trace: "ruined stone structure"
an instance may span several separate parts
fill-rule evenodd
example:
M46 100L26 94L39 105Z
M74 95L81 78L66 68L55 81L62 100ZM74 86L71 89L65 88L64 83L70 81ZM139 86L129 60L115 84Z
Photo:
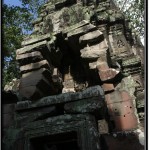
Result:
M20 49L16 50L17 57L16 58L20 65L20 69L22 76L20 80L18 97L14 103L5 104L3 111L4 116L3 133L3 145L6 150L101 150L118 150L122 149L135 150L144 150L141 132L144 128L144 79L143 70L144 62L143 47L135 39L132 35L131 29L129 28L128 23L121 11L115 6L112 0L49 0L41 9L40 13L37 19L32 22L34 29L33 33L29 36L25 38ZM10 98L5 92L6 100ZM5 119L7 115L11 119Z

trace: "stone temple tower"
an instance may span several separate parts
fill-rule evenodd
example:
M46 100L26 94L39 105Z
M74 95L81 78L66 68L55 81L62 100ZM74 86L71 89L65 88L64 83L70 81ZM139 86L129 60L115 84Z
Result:
M132 33L129 27L129 20L126 20L122 12L117 8L112 0L49 0L42 7L38 18L32 22L34 28L33 33L22 41L22 47L16 50L16 59L19 63L20 67L21 76L18 93L10 96L5 92L4 94L7 102L3 106L3 146L5 150L121 150L144 150L143 136L144 130L144 74L143 70L144 62L144 48ZM16 101L10 101L11 98Z

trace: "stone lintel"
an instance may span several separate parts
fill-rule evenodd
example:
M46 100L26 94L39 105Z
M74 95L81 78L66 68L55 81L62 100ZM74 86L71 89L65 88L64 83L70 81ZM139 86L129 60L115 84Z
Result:
M90 101L92 97L98 97L99 101L104 101L104 92L100 86L93 86L88 88L82 92L70 93L66 93L52 96L48 96L41 99L33 103L29 103L29 101L26 101L18 102L16 106L16 110L20 110L33 108L52 105L59 104L61 104L69 102L78 101L84 99L90 99Z
M21 44L23 46L29 45L32 44L43 41L44 40L52 38L51 37L50 33L47 34L38 36L34 38L32 38L28 40L23 41Z

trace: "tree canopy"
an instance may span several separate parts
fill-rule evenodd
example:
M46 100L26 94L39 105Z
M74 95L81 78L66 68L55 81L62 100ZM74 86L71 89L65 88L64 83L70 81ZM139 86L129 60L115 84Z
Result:
M123 0L125 1L119 0L114 0L116 4L120 9L120 10L124 12L125 17L131 21L130 23L130 27L131 27L133 32L134 32L136 36L140 36L140 38L144 38L145 21L145 4L144 0Z
M2 52L2 56L3 62L2 60L3 76L3 85L4 85L8 82L9 82L15 77L19 77L19 73L16 60L15 59L15 50L21 47L21 42L23 39L23 37L26 33L27 35L30 30L31 32L32 27L30 23L33 18L33 17L27 8L23 7L15 6L9 6L5 4L2 5L3 13L2 20L3 18L2 29Z

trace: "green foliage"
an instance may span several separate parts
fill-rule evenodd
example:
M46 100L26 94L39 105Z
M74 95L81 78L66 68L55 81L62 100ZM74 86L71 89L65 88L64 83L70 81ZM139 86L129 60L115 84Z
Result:
M35 19L37 17L40 11L42 5L46 3L47 0L19 0L21 1L23 6L26 8L28 8L28 9L32 14L34 17Z
M3 86L14 78L15 78L19 77L19 73L18 66L17 62L15 61L16 53L15 55L15 50L21 47L21 43L25 34L28 34L32 27L30 23L33 18L33 17L27 8L15 6L9 6L5 4L4 3L2 7L3 11L3 13L2 20L3 18L2 31L3 31L2 34L3 35L2 42L3 43L2 48L2 56L3 62L2 60L3 76Z
M124 12L125 17L131 21L130 24L130 25L134 32L136 36L141 36L139 37L144 38L144 29L145 25L144 10L144 0L125 0L124 2L121 0L114 0L119 8Z

